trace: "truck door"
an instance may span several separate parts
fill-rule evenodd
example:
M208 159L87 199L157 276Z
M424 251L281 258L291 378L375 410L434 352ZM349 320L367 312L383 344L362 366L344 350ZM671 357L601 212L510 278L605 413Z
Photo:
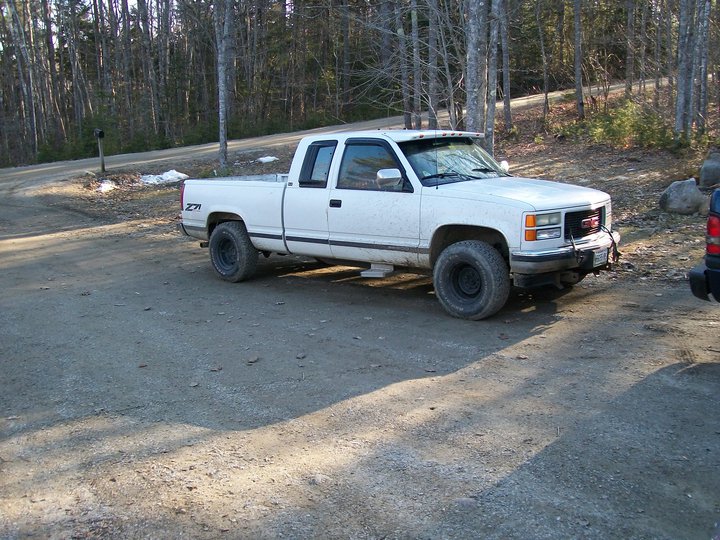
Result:
M328 209L329 191L327 185L330 169L338 141L317 141L308 146L297 185L288 184L283 205L284 239L286 247L290 252L319 257L332 258L329 242L328 225Z
M357 138L346 141L335 187L330 192L328 218L330 246L334 258L386 263L413 267L418 261L420 205L420 193L414 191L390 144L382 140ZM402 178L398 182L390 184L378 182L377 172L384 169L400 170Z

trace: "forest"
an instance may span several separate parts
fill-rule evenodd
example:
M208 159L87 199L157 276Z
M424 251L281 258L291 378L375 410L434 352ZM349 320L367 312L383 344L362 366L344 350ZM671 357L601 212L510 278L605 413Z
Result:
M225 140L401 114L407 127L466 129L485 133L491 151L494 136L513 132L511 97L564 89L573 95L579 124L590 115L606 115L610 82L624 81L623 109L664 135L651 143L684 146L698 140L711 141L717 129L707 111L718 108L720 65L717 5L711 0L83 0L0 0L0 163L2 167L91 156L98 152L93 130L103 129L106 154L123 153L219 141L221 166ZM496 116L496 102L505 100L502 116ZM446 111L440 124L438 112Z

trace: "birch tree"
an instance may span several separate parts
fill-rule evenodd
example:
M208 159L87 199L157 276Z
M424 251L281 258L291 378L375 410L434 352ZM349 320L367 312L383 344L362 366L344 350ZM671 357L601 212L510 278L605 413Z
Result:
M412 124L415 129L422 129L421 107L422 105L422 84L423 78L421 60L421 50L418 22L418 7L417 0L410 0L412 48L413 54L413 120Z
M231 34L234 15L233 8L234 0L215 0L214 11L213 10L217 56L217 71L219 151L218 156L219 164L221 169L227 169L227 133L228 91L228 65L231 59L228 53L231 48Z
M485 133L485 113L486 97L484 89L486 88L485 71L486 62L484 54L486 47L482 46L487 43L487 36L484 30L487 13L487 5L485 0L468 0L466 7L466 65L465 81L466 93L466 130Z
M582 40L582 0L574 0L574 73L575 85L576 101L578 117L581 121L585 119L582 73L582 61L583 57Z
M402 102L404 125L406 129L412 129L412 118L410 102L410 86L409 65L407 54L408 49L406 36L403 21L403 14L400 4L395 2L394 7L396 30L398 41L398 48L400 67L400 85L402 96Z
M696 97L695 77L698 65L695 60L698 56L699 34L705 23L705 17L710 15L705 10L705 0L679 0L679 14L677 60L677 95L675 105L675 116L674 131L676 139L679 143L689 142L695 117L693 107Z
M438 0L428 0L428 129L438 129L439 125L438 119L439 95L439 64L438 60L439 52L439 43L438 26L440 22Z

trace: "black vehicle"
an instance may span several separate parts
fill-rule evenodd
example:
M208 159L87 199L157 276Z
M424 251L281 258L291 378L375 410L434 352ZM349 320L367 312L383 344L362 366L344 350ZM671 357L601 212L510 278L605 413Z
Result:
M704 258L704 262L693 268L690 272L690 284L693 295L704 300L710 300L710 293L716 301L720 302L720 190L715 190L711 198L710 209L707 221L706 254Z

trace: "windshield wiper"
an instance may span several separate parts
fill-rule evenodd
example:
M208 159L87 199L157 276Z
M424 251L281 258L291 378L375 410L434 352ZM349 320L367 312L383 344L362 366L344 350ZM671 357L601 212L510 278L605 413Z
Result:
M421 178L421 181L429 180L434 178L441 179L452 177L456 177L460 176L460 174L456 172L444 172L442 173L429 174Z
M476 168L473 168L472 171L475 172L493 172L497 173L497 170L491 167L480 167Z
M462 173L454 171L450 171L448 172L438 173L427 175L421 178L421 182L425 183L427 180L434 179L443 180L441 179L452 178L455 182L459 181L468 180L484 179L482 177L465 173ZM437 182L433 184L436 188L441 182Z

